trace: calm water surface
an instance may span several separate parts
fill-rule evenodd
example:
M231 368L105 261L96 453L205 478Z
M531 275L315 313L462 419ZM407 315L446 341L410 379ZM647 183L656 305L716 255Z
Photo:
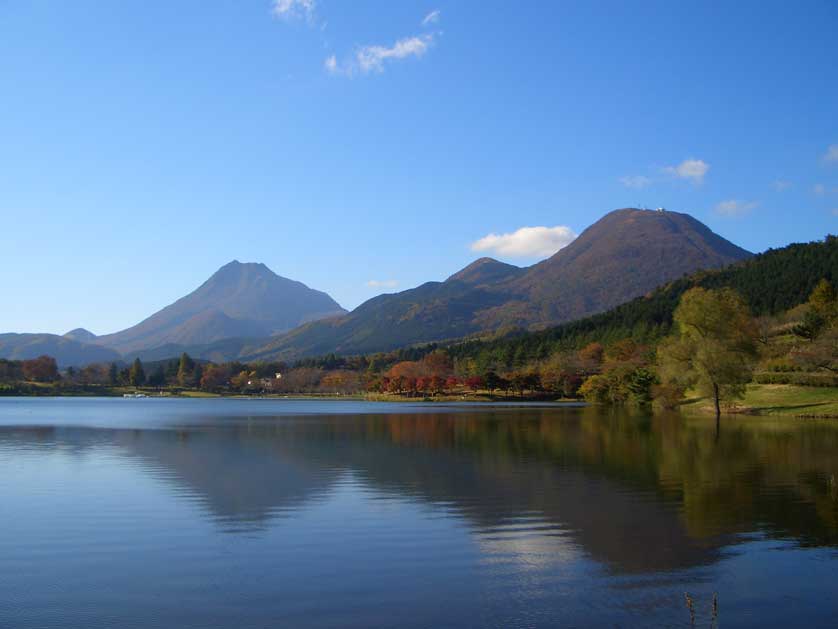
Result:
M612 413L583 408L393 405L335 401L0 399L0 628L211 627L430 627L711 626L838 627L838 423L728 419L717 434L711 420ZM684 591L694 599L694 620L685 604ZM711 612L712 593L718 592L718 618Z

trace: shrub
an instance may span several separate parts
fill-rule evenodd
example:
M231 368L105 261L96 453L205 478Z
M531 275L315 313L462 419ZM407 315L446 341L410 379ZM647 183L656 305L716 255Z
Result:
M817 387L838 387L838 374L809 373L801 372L789 372L785 373L769 372L761 372L754 375L754 382L761 384L782 384Z
M780 358L775 358L764 361L761 366L765 371L772 372L786 373L789 372L801 371L800 367L794 363L787 357Z

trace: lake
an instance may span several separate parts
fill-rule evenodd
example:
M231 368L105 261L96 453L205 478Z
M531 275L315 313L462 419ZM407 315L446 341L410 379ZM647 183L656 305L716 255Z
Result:
M838 422L724 418L718 434L711 419L544 405L393 404L313 400L0 398L0 627L45 628L467 627L684 626L835 627L838 623Z

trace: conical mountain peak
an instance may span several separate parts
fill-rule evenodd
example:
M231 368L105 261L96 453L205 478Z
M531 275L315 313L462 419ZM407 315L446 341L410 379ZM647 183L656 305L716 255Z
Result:
M84 328L79 327L64 334L63 337L83 343L92 343L96 341L97 336Z
M268 336L287 331L303 323L344 313L343 309L327 294L310 288L302 283L279 276L262 263L244 263L234 260L219 268L210 278L194 291L133 327L118 333L97 338L97 342L124 352L147 350L169 344L189 345L209 343L226 338Z

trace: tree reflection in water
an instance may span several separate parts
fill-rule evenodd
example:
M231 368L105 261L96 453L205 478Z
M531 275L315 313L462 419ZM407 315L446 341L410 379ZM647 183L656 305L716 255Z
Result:
M505 539L503 534L521 524L542 531L540 556L576 556L578 549L616 573L642 573L704 565L717 561L723 548L752 532L806 546L834 546L838 540L838 503L834 478L838 451L838 427L830 423L780 420L729 419L719 429L709 420L587 408L457 409L451 412L297 416L215 417L171 430L0 427L0 447L16 449L60 448L81 457L86 450L106 445L142 462L147 472L180 488L204 506L229 531L261 527L309 502L323 499L347 474L379 492L446 508L462 516L486 549L525 543L519 538Z

